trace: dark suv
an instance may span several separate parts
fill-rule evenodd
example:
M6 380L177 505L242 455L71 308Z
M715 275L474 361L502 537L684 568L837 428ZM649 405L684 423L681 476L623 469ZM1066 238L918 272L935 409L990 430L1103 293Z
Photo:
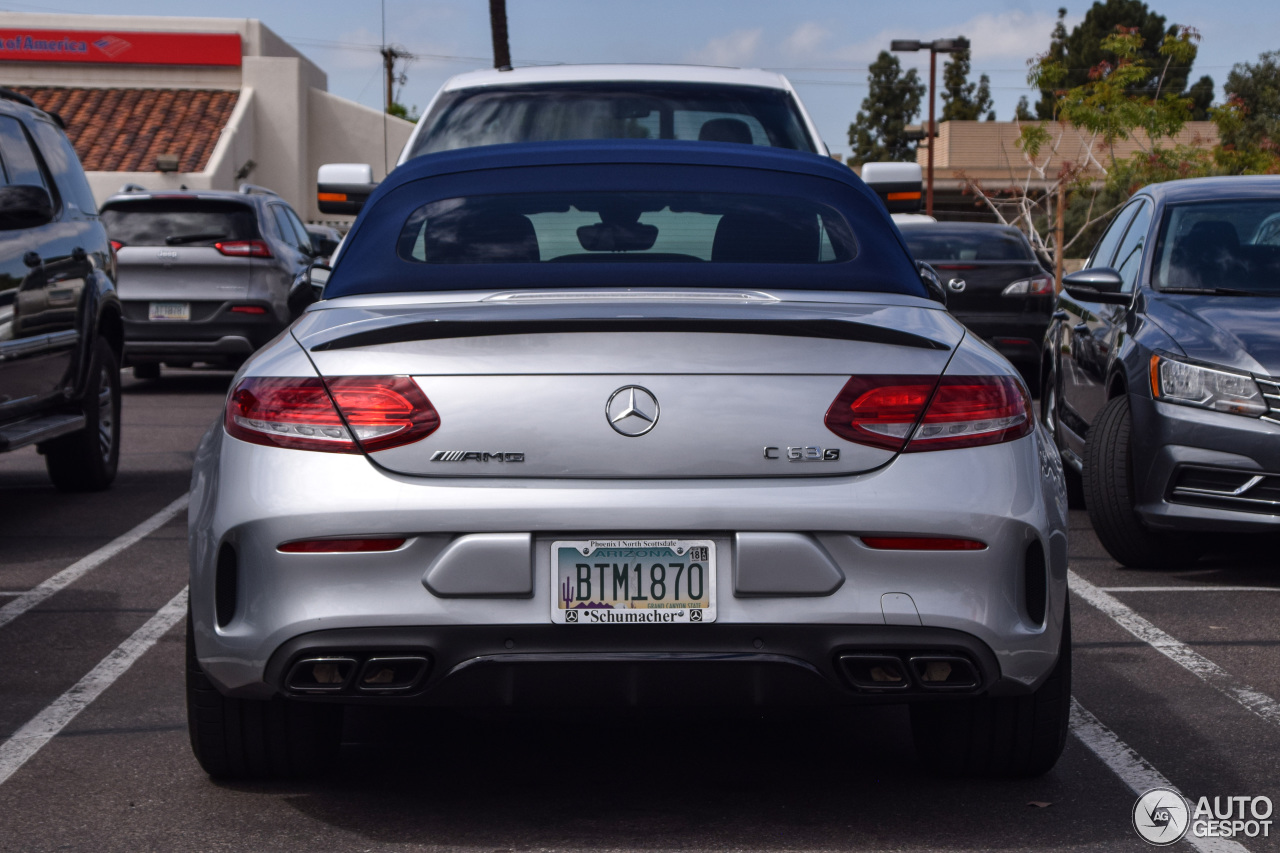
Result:
M102 218L118 257L120 295L124 307L125 361L139 378L158 378L161 364L186 367L198 362L221 367L234 367L288 326L296 312L288 304L289 293L299 277L316 259L316 252L306 228L292 208L272 191L246 184L237 192L206 190L149 192L137 186L111 197L103 205Z
M29 98L0 88L0 452L35 444L44 456L52 480L59 489L73 491L104 489L113 481L118 464L120 397L119 366L123 340L120 307L115 291L113 254L80 162L57 117L39 110Z

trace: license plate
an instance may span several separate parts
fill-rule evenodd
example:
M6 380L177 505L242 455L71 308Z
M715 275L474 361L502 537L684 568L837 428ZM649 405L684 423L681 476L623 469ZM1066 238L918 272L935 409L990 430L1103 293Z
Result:
M559 624L689 624L715 621L715 544L710 540L654 539L630 539L620 538L553 542L552 547L552 622Z
M190 304L183 302L151 302L149 308L149 321L190 321Z

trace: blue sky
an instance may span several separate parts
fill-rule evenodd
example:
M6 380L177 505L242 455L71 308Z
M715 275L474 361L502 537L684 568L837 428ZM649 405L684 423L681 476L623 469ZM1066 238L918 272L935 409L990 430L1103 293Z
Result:
M809 0L508 0L510 43L515 64L566 62L692 62L778 69L793 81L832 150L847 153L847 128L867 93L866 67L892 38L931 38L964 34L974 43L974 74L990 74L998 119L1011 118L1018 96L1029 93L1025 83L1025 60L1046 48L1059 5L1067 7L1071 24L1079 20L1090 3L1017 0L901 0L886 2ZM49 3L0 1L0 10L163 15L211 15L259 18L327 71L330 91L372 106L382 105L380 70L381 4L376 0L221 0L216 4L183 0L55 0ZM424 107L440 84L451 75L492 64L487 0L385 0L387 40L415 54L400 101ZM1193 75L1211 74L1220 87L1233 63L1255 60L1262 51L1280 49L1280 1L1240 0L1229 5L1198 0L1155 0L1147 4L1174 23L1197 27L1203 38ZM922 73L927 74L928 54L904 54L906 66L923 60Z

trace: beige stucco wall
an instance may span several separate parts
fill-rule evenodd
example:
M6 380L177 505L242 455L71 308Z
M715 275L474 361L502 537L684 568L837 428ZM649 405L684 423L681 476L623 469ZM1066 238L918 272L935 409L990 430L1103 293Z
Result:
M314 88L309 91L310 114L308 136L311 141L308 176L312 191L305 208L297 207L299 214L309 220L342 221L354 218L321 214L316 206L313 191L317 170L321 164L339 162L367 163L372 166L375 180L381 181L395 164L414 127L412 123Z

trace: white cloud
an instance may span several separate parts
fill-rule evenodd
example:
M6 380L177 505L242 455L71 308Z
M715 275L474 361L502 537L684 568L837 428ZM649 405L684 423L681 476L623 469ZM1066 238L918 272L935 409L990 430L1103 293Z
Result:
M711 39L702 47L689 53L689 61L698 64L725 66L740 66L752 64L760 45L763 34L763 28L746 30L737 30L721 37Z
M830 31L821 24L811 21L807 21L800 24L782 44L782 52L789 56L803 58L811 57L815 51L819 50L830 36Z

